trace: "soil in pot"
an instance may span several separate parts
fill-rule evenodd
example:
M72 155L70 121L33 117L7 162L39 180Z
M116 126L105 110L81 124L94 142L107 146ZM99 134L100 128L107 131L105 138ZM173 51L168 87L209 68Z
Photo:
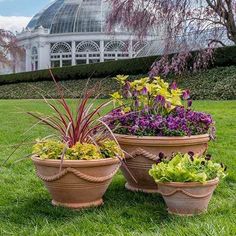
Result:
M149 175L148 170L159 160L159 153L162 152L167 156L171 156L174 151L174 153L178 152L187 153L191 151L195 153L203 154L208 149L208 143L210 139L208 134L203 135L199 135L187 137L141 137L125 135L120 135L116 134L116 137L121 147L126 153L125 163L129 171L127 171L127 168L121 167L122 172L125 177L127 181L126 186L127 189L133 191L141 191L149 193L157 193L158 191L157 186L153 179Z
M102 205L103 203L103 197L113 178L120 166L120 162L117 158L113 159L89 160L64 160L61 171L60 172L60 168L61 160L42 160L36 157L32 158L34 164L36 168L36 172L38 176L44 183L50 194L52 198L52 204L56 206L61 206L69 208L76 209L87 208Z
M210 181L204 184L200 183L158 183L158 188L159 192L163 197L165 201L168 208L169 213L178 215L183 216L190 216L194 215L201 214L207 211L208 205L212 197L212 195L219 182L218 178Z

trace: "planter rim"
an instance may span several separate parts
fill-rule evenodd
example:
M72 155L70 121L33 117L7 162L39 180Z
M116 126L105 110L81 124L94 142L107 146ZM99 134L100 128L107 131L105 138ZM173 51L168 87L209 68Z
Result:
M64 160L62 166L63 167L72 167L70 166L77 167L90 167L101 166L105 166L117 163L118 163L121 161L117 158L108 158L106 159L87 160ZM33 162L39 164L37 165L45 166L60 167L61 163L61 160L51 159L47 159L43 160L36 156L31 157L31 158Z
M157 182L157 185L172 187L196 187L207 186L211 186L219 183L219 178L217 177L214 179L210 180L205 183L195 182Z
M153 136L141 136L129 135L119 134L115 133L114 135L119 138L130 139L130 140L134 139L145 140L176 140L197 139L206 138L210 139L210 137L208 133L206 134L197 135L185 136Z

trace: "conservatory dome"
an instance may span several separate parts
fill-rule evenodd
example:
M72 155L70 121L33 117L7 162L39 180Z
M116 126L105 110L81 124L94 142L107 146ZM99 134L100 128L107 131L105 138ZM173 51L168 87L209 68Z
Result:
M28 29L33 30L42 27L50 30L50 34L72 33L87 32L104 32L105 28L106 21L105 21L108 10L108 6L105 0L57 0L50 4L50 5L34 16L27 26Z
M25 57L22 61L22 66L17 70L18 72L39 70L44 69L57 67L70 66L103 62L114 60L125 59L137 57L143 53L148 48L153 39L153 35L149 35L142 41L132 32L118 24L114 26L112 33L107 30L107 17L110 11L110 8L107 0L57 0L52 2L45 8L34 16L25 28L17 36L18 44L25 49Z

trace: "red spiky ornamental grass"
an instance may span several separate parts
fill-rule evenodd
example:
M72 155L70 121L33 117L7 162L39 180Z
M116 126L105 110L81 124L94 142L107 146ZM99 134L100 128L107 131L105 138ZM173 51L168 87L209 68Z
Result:
M82 97L78 101L77 107L74 114L73 110L64 97L63 89L60 85L56 80L51 70L49 70L52 78L56 86L58 94L60 98L56 100L56 104L55 105L50 101L45 98L44 99L46 103L50 108L53 112L53 114L49 116L42 115L38 113L27 112L32 116L37 119L40 123L48 126L55 130L59 134L61 141L65 143L69 147L71 147L77 143L91 143L95 144L107 138L109 129L100 119L100 113L108 106L110 102L105 102L94 109L94 104L89 102L89 100L93 94L94 90L85 91Z

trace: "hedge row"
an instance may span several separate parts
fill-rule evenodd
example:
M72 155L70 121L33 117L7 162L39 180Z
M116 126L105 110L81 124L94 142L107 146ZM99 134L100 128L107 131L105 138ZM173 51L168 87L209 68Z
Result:
M74 66L70 66L59 68L53 68L52 70L55 77L59 80L78 80L91 78L99 78L110 77L114 76L118 74L129 74L136 75L141 73L145 73L149 71L149 69L157 57L156 55L151 57L137 58L114 61L110 61L101 63L90 64L86 65L86 64ZM4 84L24 82L41 81L47 81L52 80L50 75L49 70L39 70L39 71L19 73L15 74L3 75L0 76L0 84Z
M119 74L124 74L135 75L148 72L153 62L161 56L150 56L152 57L147 57L106 62L87 65L82 65L72 66L60 68L54 68L53 71L58 80L77 80L86 79L91 77L95 78L99 78L110 77ZM40 70L42 71L19 73L18 74L2 75L0 77L0 84L17 83L21 82L38 81L44 81L51 80L51 78L48 70ZM236 65L236 46L232 46L230 47L218 48L215 53L215 60L214 67Z
M201 72L174 78L177 82L181 88L188 88L191 90L192 98L200 100L202 99L223 100L231 100L236 99L236 66L229 67L222 67L216 68ZM0 99L20 99L24 98L31 99L41 98L41 94L49 98L51 97L56 98L57 96L54 83L51 81L42 81L40 82L33 82L3 85L0 86ZM100 98L107 98L112 92L116 91L117 87L117 83L114 79L110 78L102 79L98 78L96 79L91 79L89 82L89 87L96 87L96 93L93 95L100 95ZM69 98L73 98L81 96L82 89L87 85L87 80L66 80L60 82L65 89L65 97ZM169 83L173 80L169 78ZM133 76L132 79L138 76Z

